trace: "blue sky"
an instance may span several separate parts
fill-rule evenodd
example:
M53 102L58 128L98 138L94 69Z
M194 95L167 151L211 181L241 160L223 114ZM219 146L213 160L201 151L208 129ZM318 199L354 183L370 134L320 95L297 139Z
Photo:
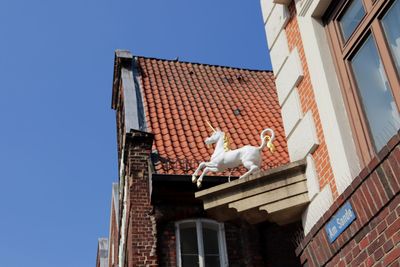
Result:
M35 266L46 267L83 267L95 265L97 238L108 234L111 185L117 178L116 141L114 113L110 108L114 53L114 49L129 49L135 55L172 59L178 56L182 60L255 69L271 69L262 21L259 0L204 0L200 1L174 0L72 0L65 1L46 0L5 0L0 2L0 188L0 266L15 267Z

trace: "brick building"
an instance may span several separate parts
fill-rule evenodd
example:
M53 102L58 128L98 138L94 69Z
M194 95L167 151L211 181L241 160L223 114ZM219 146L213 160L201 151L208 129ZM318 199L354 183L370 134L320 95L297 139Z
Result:
M295 0L262 0L261 2L268 43L285 130L290 160L306 157L311 157L314 162L319 188L302 217L305 237L296 250L303 266L397 266L399 262L399 186L400 181L399 164L400 93L399 80L400 33L399 28L400 0ZM335 235L331 232L333 220L337 220L344 208L349 205L353 208L355 220ZM307 138L307 146L300 146L298 140Z
M400 118L399 114L400 100L399 72L400 66L400 0L295 0L260 0L274 73L175 61L136 57L125 51L117 51L115 61L112 106L116 111L120 177L118 184L113 185L107 258L109 266L386 266L397 266L400 262L400 221L399 217L400 165ZM244 172L241 168L206 177L200 192L189 180L196 166L210 157L214 149L206 147L203 141L211 133L205 124L207 120L230 135L232 149L248 144L258 146L262 128L271 127L276 131L276 153L272 154L265 150L263 168L259 173L244 179L234 179ZM103 239L98 249L105 247ZM100 249L97 255L106 255Z

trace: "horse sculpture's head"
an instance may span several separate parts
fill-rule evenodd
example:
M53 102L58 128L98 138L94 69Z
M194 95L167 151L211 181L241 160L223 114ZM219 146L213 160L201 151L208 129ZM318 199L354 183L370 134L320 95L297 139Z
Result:
M206 145L210 145L216 143L224 134L221 130L217 128L215 131L213 131L212 135L206 139L205 138L205 143Z

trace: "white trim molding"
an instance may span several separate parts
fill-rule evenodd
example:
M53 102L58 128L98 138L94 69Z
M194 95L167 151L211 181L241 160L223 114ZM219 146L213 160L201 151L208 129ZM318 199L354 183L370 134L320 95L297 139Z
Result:
M295 0L297 13L298 16L304 16L306 15L314 0Z
M280 103L281 107L293 89L300 83L303 78L303 71L299 54L298 49L294 48L291 52L288 58L283 65L281 70L275 81L277 89L279 104Z
M327 9L330 4L333 0L295 0L297 15L303 17L307 17L305 16L319 18L323 16L324 13Z

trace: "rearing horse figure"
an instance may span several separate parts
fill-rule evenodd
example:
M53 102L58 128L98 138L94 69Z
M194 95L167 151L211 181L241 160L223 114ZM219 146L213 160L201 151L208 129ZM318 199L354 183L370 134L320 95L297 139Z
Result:
M258 147L247 145L235 150L229 150L227 143L228 142L224 132L217 128L216 130L207 122L213 131L213 134L205 140L205 144L210 145L216 143L216 147L209 162L201 162L192 176L192 182L197 183L197 187L200 188L202 183L203 177L209 172L221 172L228 168L234 168L242 164L248 171L238 178L243 178L247 177L251 174L260 169L262 161L261 153L264 147L267 146L273 154L275 150L273 143L275 136L273 129L268 128L262 131L260 136L261 138L261 145ZM197 180L198 173L204 168L203 172ZM269 131L270 136L265 134Z

